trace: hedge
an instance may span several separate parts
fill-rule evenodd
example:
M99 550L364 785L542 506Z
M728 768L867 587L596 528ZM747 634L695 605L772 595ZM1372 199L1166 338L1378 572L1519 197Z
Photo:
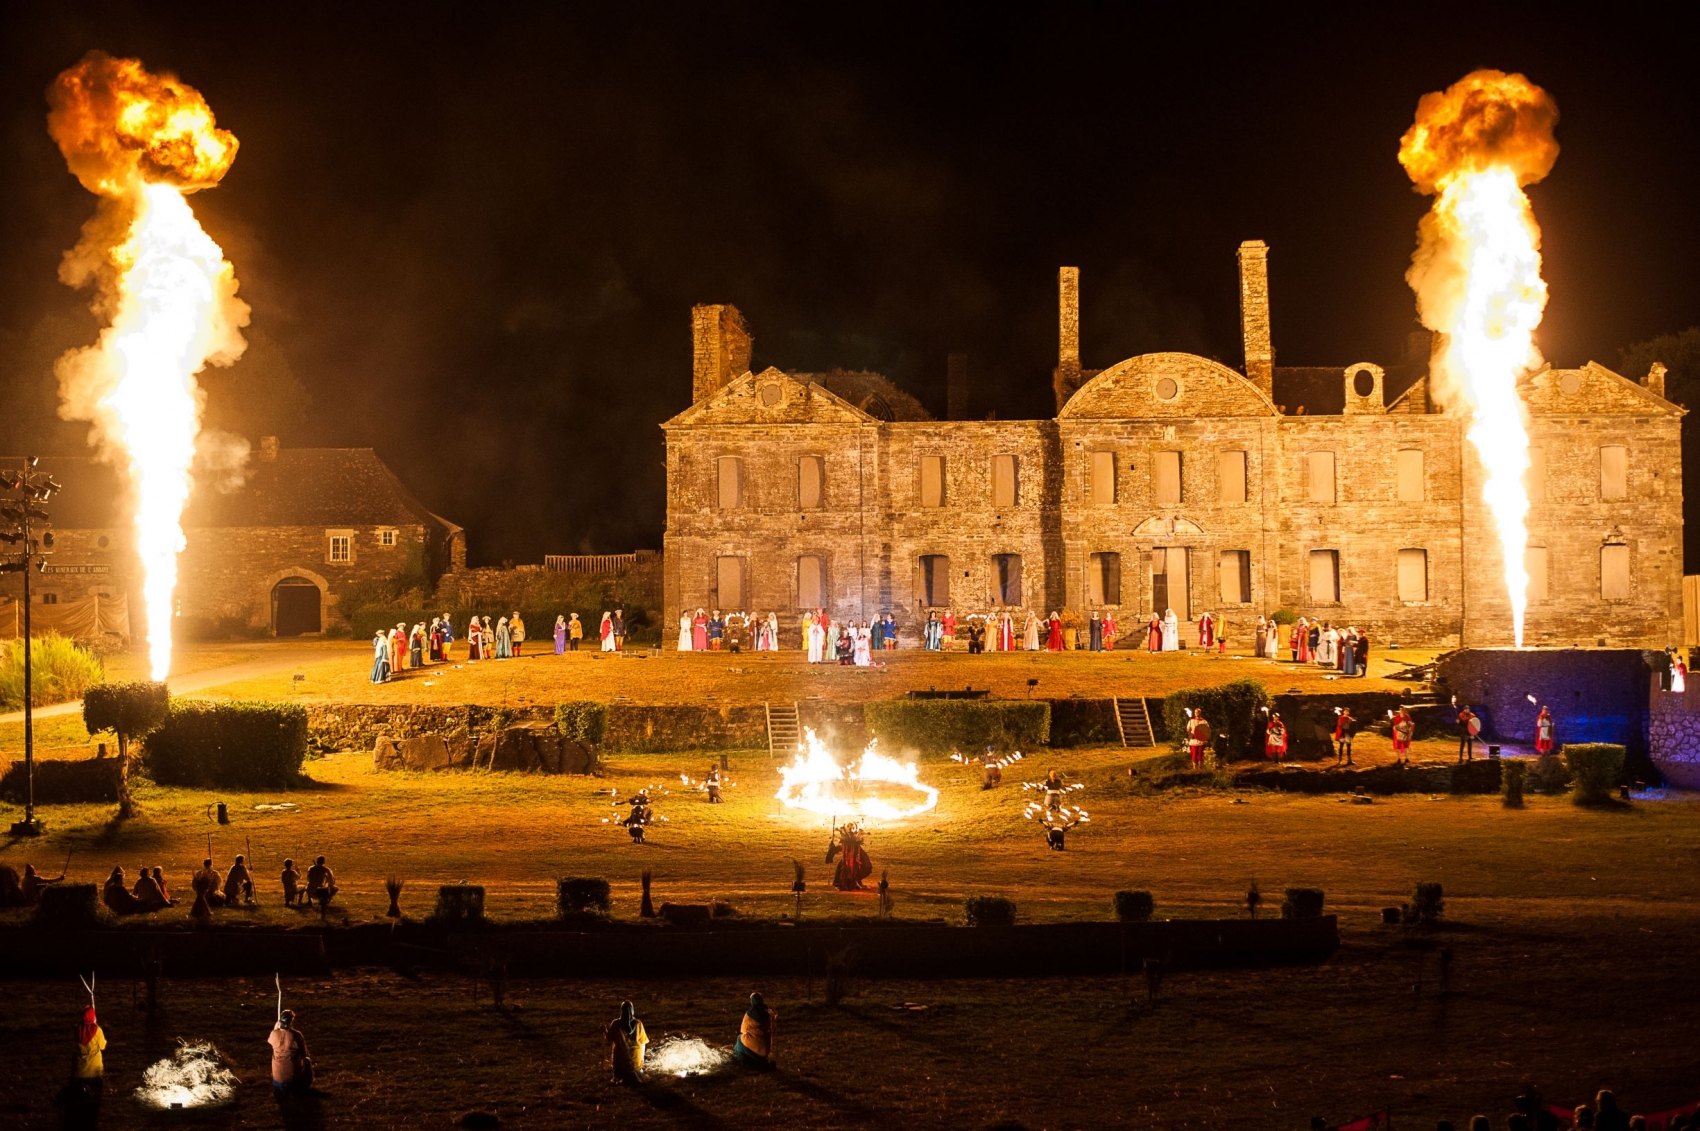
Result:
M607 914L611 908L611 886L606 879L597 877L570 877L558 880L557 893L558 912L562 918L570 918L588 913Z
M1602 743L1564 744L1562 751L1572 778L1574 802L1580 805L1596 805L1610 802L1625 760L1626 750L1623 745Z
M1163 715L1167 731L1178 748L1184 748L1187 721L1186 710L1190 708L1195 713L1202 712L1212 731L1212 749L1221 757L1230 761L1260 758L1264 755L1257 742L1264 725L1263 709L1272 703L1263 683L1252 679L1240 679L1216 687L1183 689L1172 693L1164 700Z
M1016 904L1010 898L998 896L975 896L967 899L965 905L965 915L968 925L976 927L989 927L1010 926L1014 924L1016 916Z
M1000 751L1029 750L1048 744L1050 735L1050 705L1042 701L936 700L892 700L866 702L863 716L870 736L878 739L888 754L910 749L925 754L946 754L954 751L979 752L989 745Z
M300 777L308 746L308 715L302 705L259 702L218 702L173 700L160 728L144 740L144 763L149 777L160 784L261 790L287 787Z
M599 747L604 741L607 729L608 709L605 704L593 701L580 700L563 703L556 707L555 716L556 725L563 737L581 742L592 747Z
M1524 784L1527 767L1522 761L1514 759L1504 759L1502 769L1502 802L1505 808L1521 808L1524 804Z
M1124 890L1115 892L1113 896L1113 904L1117 919L1121 922L1145 922L1150 920L1154 911L1154 900L1148 891L1130 891Z
M1418 882L1415 886L1412 908L1417 921L1424 924L1436 922L1444 915L1445 902L1442 883L1436 882Z
M1299 918L1320 917L1323 912L1325 894L1322 889L1310 888L1287 888L1281 910L1283 918Z
M459 884L440 886L436 906L429 920L435 924L467 926L483 923L486 890L482 885Z

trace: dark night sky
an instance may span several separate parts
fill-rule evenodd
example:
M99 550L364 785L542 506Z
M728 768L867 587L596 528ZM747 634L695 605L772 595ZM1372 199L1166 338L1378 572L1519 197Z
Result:
M789 6L598 6L612 13L492 13L493 5L261 5L17 4L0 11L0 448L75 449L82 428L43 430L54 354L95 336L82 297L55 281L56 264L93 208L44 132L44 87L92 46L141 59L198 87L242 146L226 182L193 203L236 267L261 346L214 386L293 370L312 402L284 443L374 446L431 507L468 526L474 561L659 545L663 516L660 422L689 403L689 305L732 301L753 326L757 368L877 367L941 414L946 352L970 352L976 413L1049 416L1056 266L1082 267L1085 363L1095 367L1150 349L1189 349L1239 364L1235 246L1244 237L1270 241L1275 344L1281 365L1393 361L1414 314L1403 272L1425 207L1394 158L1419 96L1484 65L1525 72L1558 100L1562 153L1552 177L1533 189L1552 297L1539 340L1555 364L1613 363L1624 344L1700 323L1697 105L1690 37L1667 16L1614 7L1611 24L1535 8L1422 7L1401 18L1314 13L1256 20L1222 9L1195 25L1162 25L1137 8Z

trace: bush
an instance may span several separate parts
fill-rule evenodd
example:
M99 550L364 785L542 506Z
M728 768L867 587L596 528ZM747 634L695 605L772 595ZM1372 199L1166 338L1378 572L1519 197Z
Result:
M83 698L83 720L90 735L112 730L118 737L122 754L129 740L143 737L159 727L164 720L169 704L169 690L164 682L140 681L136 682L100 684L88 689Z
M1521 808L1524 803L1524 781L1527 767L1521 760L1507 759L1502 764L1502 804L1508 808Z
M1281 909L1283 918L1305 918L1322 916L1324 901L1324 893L1323 889L1307 888L1287 888L1285 892L1285 898Z
M1151 919L1154 909L1154 902L1150 893L1145 891L1123 891L1114 892L1113 903L1117 919L1121 922L1145 922Z
M575 878L563 878L558 881L558 909L561 917L566 918L589 913L606 915L611 910L611 888L608 880L597 877L579 877Z
M1530 778L1537 790L1544 794L1558 794L1570 785L1570 774L1561 759L1550 752L1538 758Z
M1420 882L1416 884L1412 907L1417 923L1434 923L1444 915L1444 901L1442 884L1435 882Z
M1296 623L1298 615L1295 609L1288 607L1276 609L1271 616L1275 624L1286 626Z
M486 890L482 885L459 884L440 886L436 906L429 920L434 923L451 926L480 924L484 922L484 906Z
M563 703L557 706L555 713L555 722L563 737L579 741L593 747L600 747L606 734L608 711L606 705L595 701L580 700Z
M869 735L880 740L888 753L911 749L924 754L944 754L954 751L979 751L990 745L1000 751L1027 750L1048 744L1050 729L1050 704L1038 701L930 700L889 700L864 703L864 718Z
M968 925L976 927L997 927L1014 925L1016 915L1016 905L1013 900L999 896L975 896L967 899L965 905L965 914Z
M260 790L287 787L299 778L307 750L308 731L307 714L301 705L258 702L217 702L173 700L160 728L144 740L144 762L151 779L163 784Z
M1202 712L1212 731L1212 747L1219 757L1230 761L1261 758L1263 753L1256 740L1261 733L1264 719L1262 709L1271 704L1270 696L1261 681L1243 678L1217 687L1183 689L1170 694L1163 702L1164 725L1177 749L1184 749L1188 708L1195 713Z
M1609 802L1624 764L1626 753L1623 745L1600 743L1566 744L1563 748L1564 758L1571 775L1574 789L1573 800L1580 805L1597 805Z
M104 674L101 662L91 651L54 631L33 638L30 653L32 706L42 706L81 698L86 689L100 681ZM23 643L19 638L0 644L0 710L8 711L21 709L24 699Z
M91 883L62 883L43 888L35 916L36 924L47 927L76 929L101 926L111 915L101 906L101 886Z

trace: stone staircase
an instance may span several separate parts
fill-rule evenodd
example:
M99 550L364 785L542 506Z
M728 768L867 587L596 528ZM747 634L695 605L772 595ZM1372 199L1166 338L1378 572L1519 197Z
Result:
M801 743L801 731L797 703L786 704L765 703L770 757L777 754L788 759Z
M1155 747L1154 733L1146 704L1143 697L1129 699L1117 698L1113 700L1119 731L1123 747Z

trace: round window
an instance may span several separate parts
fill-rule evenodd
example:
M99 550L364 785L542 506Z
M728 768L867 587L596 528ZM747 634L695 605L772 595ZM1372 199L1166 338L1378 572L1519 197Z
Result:
M1162 401L1172 401L1178 396L1179 386L1175 380L1167 376L1158 380L1155 387L1156 396Z
M782 387L777 382L770 382L762 386L759 392L759 399L761 404L768 407L773 407L779 404L783 395Z
M1362 398L1370 396L1374 390L1375 382L1373 374L1367 370L1358 370L1353 378L1353 388L1356 396Z
M1580 390L1580 378L1578 373L1571 371L1565 373L1560 377L1559 384L1560 391L1566 395L1575 395Z
M108 548L109 544L109 536L101 535L97 541L97 548L102 549Z

